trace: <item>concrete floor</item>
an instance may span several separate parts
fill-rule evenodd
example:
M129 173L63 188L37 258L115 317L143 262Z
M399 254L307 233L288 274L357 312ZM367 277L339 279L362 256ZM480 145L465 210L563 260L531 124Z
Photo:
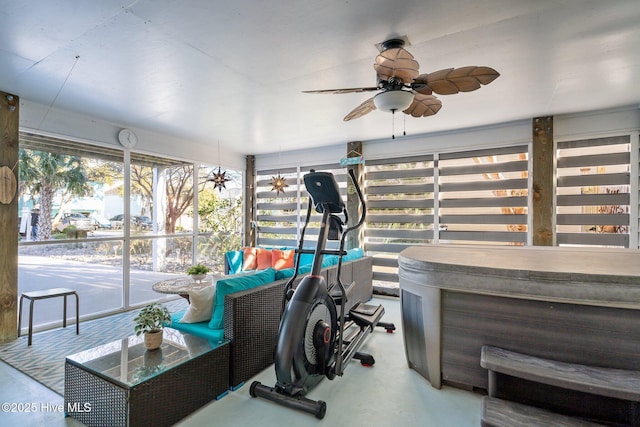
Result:
M373 354L376 360L375 366L367 369L354 360L348 366L343 377L337 377L334 381L324 380L306 397L316 400L324 400L327 404L327 413L322 421L310 415L285 408L268 401L249 397L249 383L219 400L210 403L177 424L182 427L201 426L315 426L319 425L336 426L392 426L475 427L480 425L480 395L449 387L437 391L421 376L407 367L401 327L399 300L388 297L376 297L373 302L384 304L386 313L382 320L395 323L398 330L392 335L381 329L376 330L369 338L361 350ZM81 424L57 411L63 403L62 397L0 361L0 402L13 404L13 409L26 409L18 405L26 406L31 412L7 412L4 404L0 413L0 425L31 426L76 426ZM271 366L253 379L270 386L275 384L275 370Z

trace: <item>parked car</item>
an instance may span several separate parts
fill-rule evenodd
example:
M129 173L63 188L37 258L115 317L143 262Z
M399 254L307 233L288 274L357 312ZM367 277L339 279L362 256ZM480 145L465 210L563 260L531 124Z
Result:
M152 219L147 216L135 216L133 217L132 218L132 225L133 225L138 228L144 230L148 230L152 229L153 225Z
M110 229L111 227L111 222L103 217L99 215L92 215L91 217L92 225L95 230L100 229Z
M125 214L119 214L114 216L109 219L110 223L111 229L120 229L123 227L124 215Z
M72 226L79 230L90 231L94 230L91 218L85 214L81 213L64 213L60 221L54 225L55 228L61 231L68 227L68 226Z

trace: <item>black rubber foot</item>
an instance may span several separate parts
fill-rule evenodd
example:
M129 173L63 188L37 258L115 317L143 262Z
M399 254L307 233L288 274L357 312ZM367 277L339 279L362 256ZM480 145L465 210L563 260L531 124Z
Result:
M275 388L266 386L257 381L255 381L251 384L249 392L252 397L260 397L290 408L306 412L313 415L320 420L325 417L327 404L323 401L314 401L301 396L296 397L277 392Z
M380 327L385 329L387 333L393 333L396 329L395 324L387 322L378 322L377 327Z
M373 356L369 354L357 352L356 353L353 357L358 360L360 360L361 364L368 367L372 366L375 364L375 360Z
M254 381L251 385L249 391L251 397L257 397L256 393L255 395L255 390L256 386L258 386L262 384L258 381Z

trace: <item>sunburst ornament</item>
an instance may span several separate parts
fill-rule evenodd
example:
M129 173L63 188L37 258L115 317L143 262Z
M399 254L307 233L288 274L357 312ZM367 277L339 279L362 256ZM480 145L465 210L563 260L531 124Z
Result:
M277 176L272 176L271 183L272 187L271 190L276 192L276 196L280 193L284 193L286 187L289 187L286 183L286 179L280 175L280 173L279 172Z
M217 173L214 172L211 178L207 179L210 181L214 183L214 189L218 188L220 192L221 192L223 188L226 189L226 182L230 181L230 179L226 177L226 171L222 172L220 167L219 166Z

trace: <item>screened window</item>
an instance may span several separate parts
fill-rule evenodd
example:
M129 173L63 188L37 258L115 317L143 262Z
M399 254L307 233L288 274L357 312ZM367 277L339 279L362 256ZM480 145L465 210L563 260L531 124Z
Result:
M558 245L586 245L629 247L630 203L630 136L623 136L571 141L557 142L557 170L556 229Z
M295 247L297 240L299 213L299 189L297 168L258 171L256 179L256 192L257 224L258 228L257 241L257 246L272 246ZM272 180L278 177L284 178L287 186L279 193L272 187Z
M242 246L243 205L242 188L242 172L228 169L221 172L226 180L224 187L216 187L212 179L220 172L219 168L206 165L201 165L198 170L197 179L198 184L197 215L198 232L196 251L196 258L198 262L206 265L216 272L222 274L224 270L224 255L227 251L236 250ZM191 253L181 253L181 257L188 262L191 258Z
M339 186L344 200L346 201L346 195L347 179L346 170L335 164L308 166L300 168L290 168L274 170L263 170L257 171L256 182L257 234L257 245L268 247L297 247L300 234L305 219L309 196L304 185L303 176L311 170L324 171L333 173ZM319 232L320 215L313 211L310 221L305 234L305 247L313 247ZM272 184L273 178L278 176L285 178L287 186L282 193L277 193ZM337 248L337 242L327 242L327 248Z
M151 285L161 280L184 276L186 269L195 262L205 263L215 273L222 273L224 251L240 247L242 223L242 171L227 170L226 188L219 190L208 180L214 167L201 165L194 173L195 163L63 139L20 132L20 181L19 212L21 216L18 267L18 289L20 293L54 287L75 288L81 296L80 317L100 315L149 302L176 297L154 292ZM42 301L42 311L34 320L37 327L60 321L57 301ZM31 226L34 211L40 215ZM199 206L195 196L201 197Z
M512 147L444 154L440 155L438 171L440 243L479 244L511 244L524 245L527 240L528 155L527 146Z
M365 171L367 202L367 212L364 248L367 254L374 258L374 281L398 283L398 270L397 255L406 247L433 242L434 206L434 167L433 156L367 161Z

